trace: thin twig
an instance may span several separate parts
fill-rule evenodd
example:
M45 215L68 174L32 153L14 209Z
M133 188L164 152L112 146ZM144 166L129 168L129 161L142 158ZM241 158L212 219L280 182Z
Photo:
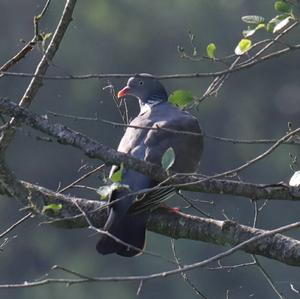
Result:
M82 278L74 279L52 278L35 281L16 284L4 284L0 285L0 288L8 289L9 288L28 288L35 287L43 285L52 284L77 284L91 282L126 281L144 281L148 280L159 279L179 274L183 272L190 271L202 267L206 266L211 263L217 261L234 253L243 247L253 242L272 236L276 234L296 228L300 227L300 222L296 222L291 224L283 226L255 236L225 251L203 261L198 262L188 265L186 265L179 269L175 269L167 271L155 273L147 275L135 276L126 276L104 277L93 277L93 280L86 279Z
M194 284L190 279L185 272L182 272L180 273L183 279L192 289L195 293L197 295L201 297L202 298L207 299L207 298ZM171 239L171 246L174 258L179 268L181 269L182 267L180 260L177 255L175 244L175 243L174 239Z
M289 132L285 135L279 139L278 139L276 143L267 150L261 154L252 159L245 163L233 169L202 179L194 183L196 183L205 182L211 180L209 179L214 179L226 176L234 175L260 160L261 160L267 156L271 153L284 142L287 140L300 132L300 128L298 128L294 130ZM190 185L194 184L190 182L183 184L176 186L177 185L172 185L172 187L181 187L189 185ZM172 179L172 177L170 177L161 183L165 183L164 184L168 181ZM179 174L174 174L175 177Z
M127 109L126 102L124 102L124 100L124 99L119 100L116 96L115 89L114 90L114 85L110 83L109 85L104 87L104 89L105 89L109 88L111 96L112 96L114 102L118 112L122 120L123 125L124 124L128 124L128 114L126 117L126 111ZM123 113L121 109L122 104L123 102L125 103L125 112Z
M276 51L261 57L257 59L246 64L236 66L236 67L231 70L226 69L221 71L213 72L199 73L201 72L181 74L161 75L153 75L153 77L160 80L189 79L216 77L229 73L232 73L247 69L258 64L268 60L291 52L295 50L300 50L300 44L297 44L290 47L287 47L281 50ZM97 73L93 74L75 75L60 76L58 75L54 76L46 75L39 75L31 73L17 72L1 72L0 74L7 76L13 77L34 78L38 78L46 80L83 80L94 79L117 78L127 78L136 75L135 73L113 73L101 74Z
M30 83L20 101L18 106L28 108L42 85L43 79L42 77L44 76L49 66L49 61L51 61L55 55L58 49L64 35L72 18L72 14L76 4L76 0L67 0L61 17L51 40L47 49L39 63L35 71L35 77L33 77ZM17 121L13 118L9 121L12 126L10 129L5 131L2 135L0 140L1 150L3 152L5 151L8 145L15 135L16 131L13 127L17 126ZM49 0L46 4L46 8L47 8L49 4ZM44 9L41 13L45 13L46 9Z
M38 19L44 18L43 17L45 14L50 4L51 0L47 0L47 1L43 9L42 8L42 12L38 15Z
M204 137L218 141L231 143L236 144L273 144L277 142L279 140L277 139L252 139L246 140L248 139L242 139L228 138L210 135L211 134L204 133ZM300 145L300 139L299 141L295 140L287 140L282 144L295 145Z
M51 267L51 270L60 270L69 274L71 274L80 278L91 280L93 280L93 277L84 275L75 271L68 269L64 267L57 265L55 265Z
M75 185L77 184L88 177L95 173L99 171L104 167L105 167L105 164L101 164L101 165L90 171L86 173L79 178L74 181L70 184L63 188L59 190L58 189L58 193L62 193L71 188Z
M200 133L188 131L177 130L158 126L154 127L146 126L139 126L122 123L117 122L104 119L100 118L97 116L93 117L77 116L68 114L64 114L56 112L51 111L47 111L47 113L55 117L60 117L72 119L75 121L99 121L105 124L111 125L115 127L120 127L151 130L157 131L161 130L176 134L182 134L198 136L203 136L203 137L218 141L231 143L236 144L272 144L276 143L279 139L242 139L228 138L211 135L207 133ZM288 140L282 143L284 144L293 145L300 145L300 141L294 140Z
M58 117L62 117L72 119L75 121L79 120L88 121L99 121L105 124L112 125L112 126L130 128L138 129L142 129L158 131L165 131L176 134L180 134L198 136L203 136L203 134L201 133L193 132L191 131L177 130L165 127L155 126L156 127L150 126L141 126L133 125L126 123L121 123L113 121L102 119L96 116L97 117L87 117L77 116L49 111L46 112L50 114L53 116Z
M274 291L277 296L281 299L284 299L283 295L280 292L276 287L274 283L272 278L271 277L263 267L260 263L256 256L254 255L252 255L253 260L255 261L256 265L267 281L268 283Z
M177 193L187 204L188 202L189 207L193 208L194 210L198 212L202 215L207 217L210 218L214 219L211 215L205 212L192 203L190 199L179 190Z
M229 76L230 73L228 71L228 73L215 77L214 79L202 96L202 97L196 100L194 104L195 105L199 104L201 102L207 98L211 96L216 95L222 86L224 82ZM234 68L237 64L240 59L240 57L239 55L229 67L228 70L229 71L233 70Z
M25 58L25 56L35 47L36 41L34 37L32 40L25 44L25 46L13 57L3 64L0 68L0 73L2 73L7 71L13 66L18 63L21 59ZM4 74L0 74L0 77L4 76Z
M247 267L256 265L256 263L254 262L248 262L240 264L230 265L222 265L220 261L218 261L219 266L217 267L209 267L206 269L214 271L217 270L224 270L230 272L231 270L235 270L235 269Z
M0 239L7 235L8 233L24 222L33 215L31 212L30 213L26 215L12 225L8 228L2 233L0 235Z
M299 24L299 21L296 21L293 23L285 29L280 33L272 40L260 50L252 56L247 60L238 65L240 66L242 65L246 65L256 60L257 58L274 44L277 43L279 43L279 39L288 33L295 27ZM292 46L287 46L290 47Z
M34 31L34 36L31 41L27 42L23 48L15 55L0 67L0 73L3 72L7 71L13 66L19 62L22 59L35 47L38 40L38 35L39 33L37 27L38 21L43 18L43 17L45 13L46 12L51 0L48 0L43 8L41 13L36 17L34 17L35 30ZM4 75L0 75L1 78Z
M162 259L165 261L167 261L169 263L174 264L174 261L162 256L162 255L148 251L148 250L141 249L134 246L123 241L117 237L107 231L105 231L94 226L90 220L88 216L85 212L79 205L76 201L73 201L73 202L84 217L88 224L90 229L102 235L105 235L111 238L115 241L123 245L140 252L148 255Z

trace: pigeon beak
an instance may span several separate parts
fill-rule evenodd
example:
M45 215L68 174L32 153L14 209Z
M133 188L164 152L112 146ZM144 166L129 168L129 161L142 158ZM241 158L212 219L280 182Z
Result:
M125 86L123 89L118 92L117 97L119 98L123 97L127 95L130 89L130 87L129 86Z

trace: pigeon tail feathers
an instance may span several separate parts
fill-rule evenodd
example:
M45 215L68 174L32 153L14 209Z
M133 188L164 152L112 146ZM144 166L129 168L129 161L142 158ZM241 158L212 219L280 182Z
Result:
M114 253L126 257L130 257L135 256L141 253L145 246L145 238L147 217L143 214L137 215L126 215L120 219L115 212L111 210L109 218L105 226L105 230L106 230L112 235L123 242L130 246L127 246L107 235L103 235L98 242L96 247L98 252L104 255Z

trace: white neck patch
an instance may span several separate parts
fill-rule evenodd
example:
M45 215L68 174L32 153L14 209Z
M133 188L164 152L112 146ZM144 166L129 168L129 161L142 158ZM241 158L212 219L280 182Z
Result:
M152 108L153 107L162 102L160 101L149 101L146 103L142 103L144 102L139 101L140 105L140 114L142 114L151 110Z

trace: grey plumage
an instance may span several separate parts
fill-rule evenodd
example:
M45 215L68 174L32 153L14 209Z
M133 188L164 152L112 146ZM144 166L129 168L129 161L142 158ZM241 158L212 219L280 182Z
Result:
M162 157L166 150L171 146L175 152L175 161L171 170L181 173L196 172L202 152L203 142L201 135L182 134L177 132L172 132L170 130L202 133L197 119L190 114L175 107L167 102L167 93L161 83L150 76L146 77L138 75L129 79L127 85L123 90L119 92L119 96L132 95L138 98L141 110L140 114L129 124L140 127L139 129L128 127L118 147L118 151L130 154L136 158L160 165ZM110 202L122 197L126 197L112 205L109 211L109 216L104 228L106 230L124 242L142 250L144 248L146 224L149 211L159 204L162 200L169 197L173 190L171 188L148 193L139 201L136 202L136 196L126 195L144 189L153 187L158 184L149 177L130 169L124 169L122 176L122 184L130 186L130 191L125 189L116 190L111 194ZM116 253L123 256L133 256L139 254L140 251L122 244L107 236L102 236L97 245L97 250L103 254ZM157 130L153 130L145 129L145 127L160 128ZM112 173L115 171L116 167L112 167Z

